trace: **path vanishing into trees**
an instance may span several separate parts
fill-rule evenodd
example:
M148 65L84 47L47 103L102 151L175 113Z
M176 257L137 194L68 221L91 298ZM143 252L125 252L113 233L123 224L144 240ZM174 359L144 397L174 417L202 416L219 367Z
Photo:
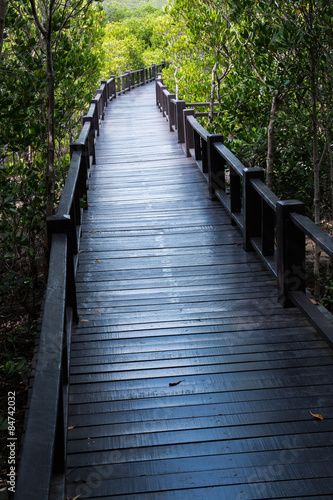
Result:
M275 280L254 253L244 251L242 236L218 201L210 201L206 182L193 160L185 157L182 148L155 104L155 85L151 83L116 98L107 109L96 146L96 161L88 193L89 210L85 211L76 284L80 322L72 333L67 460L67 493L69 498L97 500L110 498L138 500L183 499L306 499L332 498L333 428L333 350L296 309L285 309L278 303ZM324 420L315 419L310 412L323 414Z

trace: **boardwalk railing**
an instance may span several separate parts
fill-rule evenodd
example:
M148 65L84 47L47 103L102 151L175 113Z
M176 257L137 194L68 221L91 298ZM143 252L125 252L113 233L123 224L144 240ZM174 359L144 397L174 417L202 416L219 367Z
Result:
M47 224L50 246L49 271L42 316L42 322L32 388L16 488L15 500L45 500L65 498L65 478L66 456L68 391L69 355L72 321L78 322L75 285L75 281L81 230L82 206L87 207L86 197L90 170L95 161L95 139L99 132L99 126L108 102L122 93L154 79L156 74L164 65L160 64L127 73L117 77L112 76L108 81L103 81L91 103L88 111L83 120L83 127L77 142L71 145L71 161L67 177L56 214L48 219Z
M333 238L325 232L304 215L305 207L303 203L296 200L281 201L264 183L264 170L260 168L246 168L236 156L224 145L222 135L209 133L196 121L194 106L190 110L184 100L176 100L174 95L169 92L160 77L156 80L156 102L164 116L169 120L170 130L178 133L178 142L183 143L186 156L192 156L208 183L210 198L219 200L230 215L233 224L237 225L243 233L245 251L255 250L268 268L277 277L278 289L278 300L286 307L297 306L318 331L333 344L333 318L327 311L317 305L306 289L306 272L305 237L309 238L332 259L333 255ZM225 177L228 168L228 178Z
M187 103L183 100L177 100L176 95L169 92L168 87L164 85L160 77L156 82L156 102L164 116L166 117L169 123L170 131L178 132L178 140L181 144L185 142L183 132L184 134L184 121L183 123L184 116L183 111L191 107L191 114L196 117L208 116L208 111L197 111L196 108L210 108L210 102L191 103ZM214 105L214 107L220 105L217 101ZM217 115L217 111L212 114Z

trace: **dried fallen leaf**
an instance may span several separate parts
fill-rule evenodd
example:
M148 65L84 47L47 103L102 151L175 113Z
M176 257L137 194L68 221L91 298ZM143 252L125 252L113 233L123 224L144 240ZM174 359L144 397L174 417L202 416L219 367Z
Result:
M101 313L100 312L96 312L96 313L93 314L95 315L100 315Z
M309 299L314 305L318 305L318 302L313 298L309 298Z
M76 500L82 495L80 494L76 496L71 500Z
M102 262L98 259L96 259L95 262Z
M71 430L75 428L77 426L70 426L69 425L68 430Z
M85 319L81 319L80 322L89 322L89 320Z
M243 242L240 242L235 244L238 246L244 245L243 244Z
M90 233L95 233L97 231L92 230L90 231L88 232Z
M83 251L84 250L79 250L79 253L82 253Z
M316 414L312 413L309 409L310 414L316 419L321 420L325 419L324 418L321 414Z
M169 386L175 386L181 383L182 381L181 379L180 381L174 382L169 383Z

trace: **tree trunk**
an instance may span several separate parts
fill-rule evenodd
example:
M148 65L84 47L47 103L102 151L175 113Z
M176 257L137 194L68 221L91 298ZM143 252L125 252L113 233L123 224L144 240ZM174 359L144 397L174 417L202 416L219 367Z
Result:
M46 42L47 52L47 158L46 173L45 177L46 181L46 217L52 216L54 209L55 175L55 167L54 163L55 151L54 117L55 107L55 87L54 74L51 39L51 33L48 33Z
M177 77L178 68L177 66L174 72L175 87L175 91L176 99L177 101L179 98L179 79Z
M270 114L270 118L268 127L267 148L267 160L266 179L266 183L271 190L273 183L274 156L275 145L274 140L275 128L275 117L278 110L280 104L280 100L278 96L273 96Z
M3 44L3 36L5 25L6 4L6 0L0 0L0 61L1 59L2 50Z
M328 125L327 123L326 130L326 139L328 156L329 162L330 182L330 198L331 214L331 218L333 218L333 161L331 144L330 139L330 135L328 129Z
M313 141L313 167L314 189L314 222L318 225L320 225L320 175L319 168L318 125L317 94L317 84L316 61L316 53L315 48L311 45L310 52L310 83L311 93L312 115ZM315 282L314 291L314 295L318 297L320 286L319 275L320 251L319 247L315 246L314 265L314 276ZM312 29L313 19L312 4L310 1L309 12L310 25Z
M208 117L209 125L212 125L213 121L214 113L215 90L216 86L216 75L218 64L216 61L212 70L211 79L211 86L210 103L210 107Z

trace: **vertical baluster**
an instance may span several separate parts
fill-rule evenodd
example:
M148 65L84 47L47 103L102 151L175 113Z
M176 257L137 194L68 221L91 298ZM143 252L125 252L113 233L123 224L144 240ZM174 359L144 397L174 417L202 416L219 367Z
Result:
M177 100L176 103L176 115L178 139L178 143L185 143L184 126L184 115L183 113L185 109L186 104L184 100Z

